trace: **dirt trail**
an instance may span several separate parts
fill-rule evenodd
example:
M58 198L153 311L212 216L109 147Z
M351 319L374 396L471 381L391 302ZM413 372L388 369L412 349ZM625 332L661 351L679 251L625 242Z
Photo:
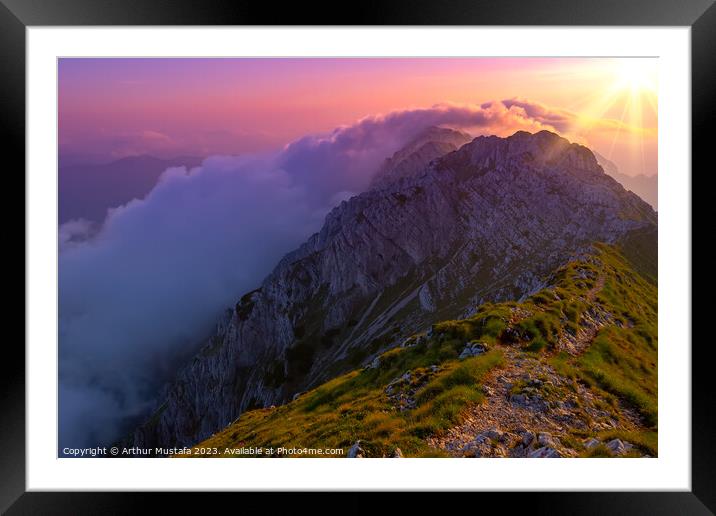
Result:
M575 381L560 375L547 363L516 349L504 347L505 366L488 374L484 384L485 402L470 408L461 424L450 429L441 436L429 440L430 444L455 456L473 455L498 457L503 456L524 457L537 453L543 448L549 448L561 456L574 456L578 453L568 445L569 430L576 429L595 434L604 430L636 430L640 425L637 417L621 410L604 410L605 402L584 386ZM480 437L487 435L498 436L481 443ZM540 434L544 434L541 445L537 440ZM532 439L536 442L524 444Z
M595 282L595 284L582 298L590 307L581 315L577 330L575 334L565 331L563 335L559 340L556 347L556 351L565 351L571 355L576 356L582 354L589 346L596 336L599 330L603 327L614 322L613 316L601 307L601 305L592 303L597 294L603 289L605 281L605 277L601 274Z
M513 457L568 457L577 455L575 443L569 431L576 429L592 435L605 430L635 430L641 427L640 419L636 413L623 407L613 407L579 382L561 375L547 362L548 355L536 356L511 346L497 346L502 350L505 360L504 366L489 373L483 382L484 402L470 408L462 423L439 436L429 439L430 444L454 456ZM599 306L591 303L604 286L604 276L597 278L594 287L582 298L592 306L584 313L577 333L561 339L558 349L577 356L587 349L601 327L612 322L614 318ZM532 314L522 309L514 309L510 321L511 325Z

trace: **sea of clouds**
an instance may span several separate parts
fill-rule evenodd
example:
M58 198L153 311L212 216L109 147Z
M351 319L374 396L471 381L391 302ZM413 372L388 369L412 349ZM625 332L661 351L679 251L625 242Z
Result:
M369 117L325 135L308 135L275 152L253 155L208 157L199 168L168 168L145 199L137 199L109 211L100 228L72 220L59 228L59 370L60 448L107 444L126 434L146 413L161 386L211 331L221 311L233 305L243 293L257 287L282 256L319 229L327 212L341 201L366 189L381 162L429 126L440 125L466 129L474 134L504 134L519 130L562 129L564 113L552 113L540 106L520 101L503 101L474 106L442 105Z

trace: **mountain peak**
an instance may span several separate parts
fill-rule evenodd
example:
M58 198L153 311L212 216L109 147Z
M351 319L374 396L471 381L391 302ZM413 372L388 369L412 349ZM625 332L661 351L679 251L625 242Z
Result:
M518 131L505 139L494 135L478 137L455 152L441 158L437 164L439 170L450 169L473 173L495 168L508 168L517 166L525 172L537 169L567 172L573 175L579 175L583 179L594 181L604 174L593 153L587 147L574 143L552 132L544 130L536 133Z
M394 153L392 157L386 159L371 183L371 188L383 188L403 178L408 177L423 170L431 161L457 149L472 140L471 136L464 132L449 128L434 126L430 126L421 132L406 145Z

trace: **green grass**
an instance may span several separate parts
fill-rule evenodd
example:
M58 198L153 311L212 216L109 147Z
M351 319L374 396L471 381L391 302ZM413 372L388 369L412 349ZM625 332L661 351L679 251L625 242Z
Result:
M359 439L372 456L390 455L397 446L408 456L441 456L440 452L427 446L424 438L457 424L468 405L482 401L481 380L488 371L503 364L501 351L493 350L480 356L460 361L456 360L456 343L451 341L437 342L409 348L397 348L382 354L379 368L354 371L326 383L289 404L271 409L261 409L244 413L236 423L204 442L201 446L224 449L246 445L264 447L348 448ZM441 367L415 392L416 408L401 412L394 408L384 390L391 381L410 370L417 376L430 370L426 368L433 365Z
M553 348L560 336L562 330L559 317L550 312L538 312L534 315L519 322L516 326L526 338L528 342L524 348L529 351L538 352L547 348Z
M583 378L590 383L594 382L601 388L621 398L639 412L644 419L647 426L655 428L657 424L657 384L656 349L652 350L647 341L635 332L619 328L610 327L602 330L588 350L577 362Z

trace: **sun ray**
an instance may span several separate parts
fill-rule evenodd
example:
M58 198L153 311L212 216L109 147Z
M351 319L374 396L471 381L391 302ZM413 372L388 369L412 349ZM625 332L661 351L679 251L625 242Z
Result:
M617 140L621 131L622 124L624 123L624 118L631 101L628 97L624 105L620 119L620 123L618 126L613 138L609 153L607 158L611 160L614 149Z

